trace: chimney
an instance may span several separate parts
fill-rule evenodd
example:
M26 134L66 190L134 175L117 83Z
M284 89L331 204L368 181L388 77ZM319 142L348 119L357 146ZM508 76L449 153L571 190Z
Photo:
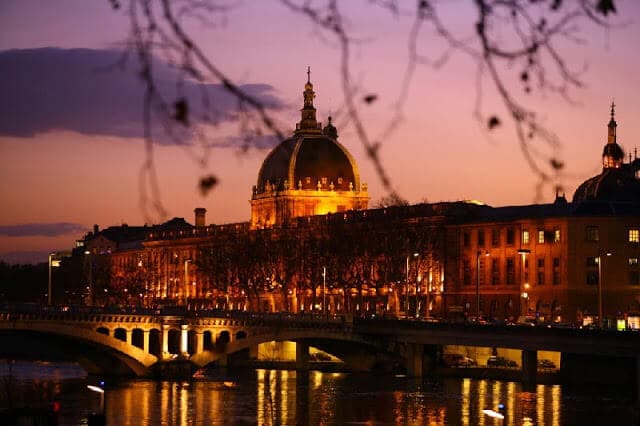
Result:
M204 227L205 225L205 217L206 209L204 208L196 208L194 209L195 217L195 225L197 228Z
M99 228L98 224L94 224L93 229L94 236L95 234L96 236L99 232Z

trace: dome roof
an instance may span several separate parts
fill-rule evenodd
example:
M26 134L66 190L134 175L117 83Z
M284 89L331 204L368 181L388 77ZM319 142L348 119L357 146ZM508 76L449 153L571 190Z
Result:
M318 188L318 181L323 189L328 189L332 183L335 190L348 190L359 187L360 182L358 170L354 160L348 151L334 139L324 134L298 134L282 142L271 151L264 161L258 176L256 192L258 194L268 191L267 183L276 190L295 189L313 190Z
M576 190L573 197L573 202L578 203L588 201L611 201L634 202L640 203L640 180L635 177L632 165L626 164L619 168L612 168L604 169L602 173L583 182Z

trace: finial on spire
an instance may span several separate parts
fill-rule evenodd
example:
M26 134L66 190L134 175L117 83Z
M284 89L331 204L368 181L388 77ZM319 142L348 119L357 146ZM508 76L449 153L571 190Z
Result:
M614 120L615 116L615 106L616 106L614 102L615 101L612 101L611 106L611 119Z
M310 66L308 66L308 70L307 72L308 76L308 80L307 83L310 83Z

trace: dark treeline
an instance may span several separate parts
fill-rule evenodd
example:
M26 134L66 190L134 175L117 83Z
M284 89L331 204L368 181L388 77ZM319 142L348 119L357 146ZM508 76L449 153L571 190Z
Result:
M47 262L36 264L9 264L0 260L0 303L47 303L48 279L48 266ZM70 261L63 261L62 267L52 269L53 302L58 303L64 299L66 303L73 302L78 289L71 284L79 280L73 278L74 270L78 268Z

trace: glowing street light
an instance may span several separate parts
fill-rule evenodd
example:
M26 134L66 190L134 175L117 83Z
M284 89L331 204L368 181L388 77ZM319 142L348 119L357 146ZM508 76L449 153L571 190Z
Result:
M60 267L60 259L53 259L58 254L54 252L48 255L48 286L47 301L49 306L52 305L52 267Z
M406 272L405 293L405 319L408 319L409 313L409 267L410 255L406 255ZM420 255L417 252L412 255L415 259L416 258Z
M524 276L524 269L526 261L526 256L532 252L528 249L520 249L516 252L521 255L521 284L522 288L521 295L522 303L521 301L520 315L525 315L528 307L528 301L529 293L528 295L529 284L525 281Z
M488 257L491 254L488 252L482 253L482 251L478 249L476 259L477 266L476 283L476 321L479 321L480 317L480 296L479 292L480 276L480 259L483 254Z
M603 325L603 311L602 280L602 256L600 251L597 258L598 268L598 287L597 291L598 301L598 323L600 329ZM607 257L609 257L613 254L610 252L606 252L603 254Z

